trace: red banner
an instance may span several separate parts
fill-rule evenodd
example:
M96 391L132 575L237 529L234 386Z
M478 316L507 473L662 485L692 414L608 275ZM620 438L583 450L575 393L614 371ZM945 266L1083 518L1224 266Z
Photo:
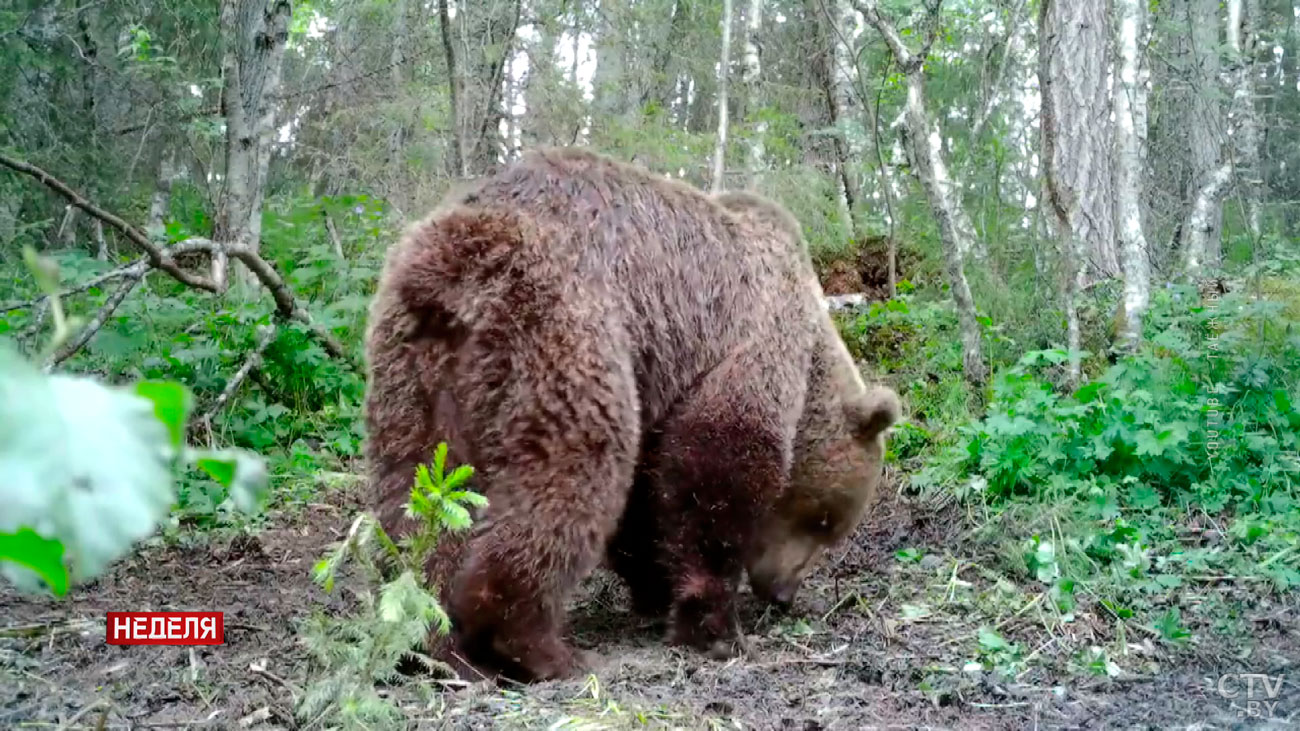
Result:
M106 643L114 645L224 645L224 625L222 612L107 612Z

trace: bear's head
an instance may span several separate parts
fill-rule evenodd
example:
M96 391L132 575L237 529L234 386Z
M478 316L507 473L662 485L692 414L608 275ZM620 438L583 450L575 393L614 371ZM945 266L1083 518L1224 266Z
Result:
M830 397L824 407L810 409L796 444L789 485L765 517L757 534L756 549L750 556L746 567L755 596L779 605L790 605L802 581L818 564L825 552L849 536L858 526L875 497L882 474L885 431L899 419L900 406L898 396L888 387L865 388L859 381L846 390L851 396L838 398L822 392L817 398Z

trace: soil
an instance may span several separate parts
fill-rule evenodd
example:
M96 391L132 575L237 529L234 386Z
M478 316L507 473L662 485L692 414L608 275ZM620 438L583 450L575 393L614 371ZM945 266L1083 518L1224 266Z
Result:
M1033 655L1008 675L963 669L976 654L975 637L989 598L1008 588L989 573L982 549L962 537L968 523L953 508L927 507L890 494L849 543L804 585L793 616L774 616L746 595L743 618L752 652L745 658L722 663L660 642L660 631L630 616L616 580L602 571L588 579L572 606L571 631L575 643L599 654L595 677L523 687L479 682L449 686L418 678L385 690L405 709L410 728L719 728L815 730L877 728L1283 728L1300 718L1299 622L1294 600L1252 601L1241 621L1249 636L1225 639L1196 627L1207 639L1182 652L1172 651L1133 628L1121 658L1114 655L1114 620L1081 605L1073 623L1052 625L1034 620L1043 604L1015 598L997 622L1001 634ZM310 568L330 544L342 537L357 509L355 499L331 498L331 502L271 515L268 526L232 537L210 534L143 547L108 575L60 600L21 596L0 584L0 728L305 728L293 711L312 670L295 628L311 611L344 612L344 601L311 583ZM110 646L105 643L106 610L224 610L226 643L217 647ZM1126 671L1115 678L1071 670L1072 649L1096 636ZM1231 677L1220 694L1217 683L1225 673L1263 673L1286 676L1272 706L1248 705L1245 679ZM921 547L927 558L900 562L897 550ZM422 682L433 691L423 697L409 688Z

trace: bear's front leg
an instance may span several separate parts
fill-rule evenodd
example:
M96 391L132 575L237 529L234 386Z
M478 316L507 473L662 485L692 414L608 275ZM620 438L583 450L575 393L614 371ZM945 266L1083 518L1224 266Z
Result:
M673 604L670 619L670 642L696 647L716 658L732 657L745 649L736 610L736 598L747 554L753 546L761 519L788 482L794 430L803 396L803 384L790 363L763 363L764 351L741 351L709 373L664 422L655 487L666 521L666 554L673 573Z

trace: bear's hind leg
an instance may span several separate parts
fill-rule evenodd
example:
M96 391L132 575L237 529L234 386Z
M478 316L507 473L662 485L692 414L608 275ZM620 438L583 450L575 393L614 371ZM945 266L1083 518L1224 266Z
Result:
M489 504L486 519L472 529L464 563L451 585L449 612L458 644L473 664L525 683L570 676L583 667L582 659L561 639L565 602L577 585L599 563L622 515L632 481L639 443L639 420L634 382L629 367L617 367L616 354L570 351L564 361L552 364L552 369L514 367L492 390L497 410L490 423L501 425L481 468ZM496 368L480 362L485 373Z

